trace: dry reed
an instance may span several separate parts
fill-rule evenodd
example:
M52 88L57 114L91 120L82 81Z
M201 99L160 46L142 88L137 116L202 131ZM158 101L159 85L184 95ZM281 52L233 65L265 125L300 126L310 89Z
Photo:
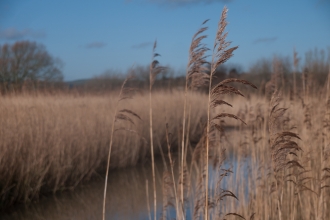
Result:
M74 188L80 183L102 174L110 169L134 165L139 161L146 161L151 154L153 189L154 219L156 219L156 193L155 160L154 155L167 150L170 170L166 169L163 175L163 219L169 218L166 212L169 206L175 207L177 219L186 219L185 203L190 203L193 219L225 219L229 218L254 219L326 219L330 214L329 184L330 174L330 68L327 82L317 96L313 84L313 74L307 69L301 73L301 88L297 87L298 65L297 55L294 51L293 98L284 89L288 83L284 79L282 66L279 60L274 59L272 80L266 84L266 96L249 95L244 103L238 98L244 94L230 83L244 84L256 88L250 83L240 79L225 79L214 86L213 77L216 69L230 58L237 47L227 49L231 43L226 41L227 33L225 34L227 9L223 8L213 49L210 76L205 69L207 48L202 42L207 27L200 28L193 37L189 54L184 92L164 93L152 93L153 83L158 73L163 70L155 58L160 55L155 52L156 42L154 46L149 78L149 103L144 94L138 95L132 102L122 99L125 105L124 109L117 111L118 104L115 96L72 96L68 95L40 96L14 96L0 97L0 151L0 200L3 208L18 202L27 202L38 199L40 195ZM174 167L175 156L171 152L174 147L180 150L178 176L176 182ZM194 93L193 89L204 85L208 83L208 94ZM133 123L140 136L132 135L125 131L132 131ZM192 156L192 161L189 171L186 160L189 152ZM158 153L154 147L154 140L159 142L160 149ZM140 118L150 118L149 122L134 122ZM143 183L149 200L148 181ZM231 107L231 113L227 112L220 107ZM150 144L144 139L140 137L150 137ZM149 113L144 110L149 104ZM227 122L224 118L236 119ZM279 90L283 93L280 101ZM213 167L213 173L210 164L211 158ZM148 212L151 212L148 201ZM223 100L225 94L227 99Z
M114 108L117 99L115 95L105 96L73 96L69 95L47 96L12 96L0 97L0 119L1 125L0 132L1 136L0 145L1 153L0 157L1 189L0 199L3 208L18 202L26 202L37 200L41 194L47 194L74 188L80 183L105 174ZM110 169L135 165L140 161L145 161L150 152L145 141L135 134L129 133L123 130L117 130L113 142ZM165 129L163 119L166 114L169 121L182 121L182 102L184 93L175 91L171 93L155 92L153 106L155 113L154 124L157 128L155 135L162 143L166 143ZM150 117L145 110L148 102L143 94L137 96L132 100L123 100L126 109L132 109L143 118ZM192 110L195 117L191 122L190 136L195 137L200 136L199 126L203 116L204 108L201 106ZM138 133L143 137L148 137L149 128L148 121L144 120L134 125ZM172 140L173 148L177 147L177 131L181 129L173 122L169 127L174 134ZM197 93L191 101L193 105L199 106L199 103L204 103L204 95ZM124 123L118 121L117 128L125 126L129 129L134 128Z
M113 115L111 131L110 135L110 139L108 155L107 162L105 180L104 190L103 209L103 220L105 220L106 204L106 194L107 190L108 178L110 166L111 152L113 144L114 136L115 132L121 131L132 132L136 133L136 131L131 129L126 128L124 127L115 129L116 121L118 125L119 121L125 121L130 123L134 125L134 122L132 118L139 119L141 120L141 117L137 114L131 110L127 109L123 109L119 110L118 109L120 102L126 99L131 98L131 95L132 89L129 89L125 88L125 86L127 82L131 77L132 76L128 76L124 81L122 84L120 91L118 95L117 101L115 105L115 109Z
M153 184L154 205L154 220L156 220L156 213L157 201L156 190L155 169L154 154L153 135L153 122L152 93L152 88L156 78L158 74L160 74L165 68L159 65L158 59L157 61L155 58L161 55L155 52L157 44L155 40L153 48L152 61L150 65L149 80L149 114L150 134L150 142L151 156L152 164Z

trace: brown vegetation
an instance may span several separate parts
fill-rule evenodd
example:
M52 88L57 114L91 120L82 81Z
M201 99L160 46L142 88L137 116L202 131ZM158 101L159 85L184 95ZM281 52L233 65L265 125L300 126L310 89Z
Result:
M111 131L112 119L116 101L116 96L85 96L55 95L24 96L0 96L0 109L1 135L0 148L1 152L0 165L1 200L3 207L16 202L27 202L38 198L41 193L55 192L61 190L75 188L82 180L87 180L94 175L103 175L106 168L107 155L110 139L109 135ZM139 135L132 134L125 131L118 131L115 136L111 156L111 169L133 165L140 161L145 161L146 157L150 152L147 142L142 137L148 137L149 127L148 119L149 115L145 108L148 104L148 100L142 95L138 95L132 100L127 100L120 103L127 108L131 109L139 114L142 120L134 125ZM182 101L183 95L180 91L171 93L154 93L153 109L156 113L153 124L158 129L154 131L155 152L159 152L158 145L166 142L164 121L180 121L182 117ZM197 138L200 134L200 124L204 114L203 107L200 103L204 103L204 96L196 93L192 101L193 105L200 106L191 112L196 116L191 123L191 137ZM169 127L174 134L178 134L180 130L179 124L174 123ZM177 135L173 140L173 146L177 145ZM118 128L123 127L117 124Z
M161 154L165 165L163 176L163 219L167 219L167 212L170 205L176 209L176 219L186 219L189 206L194 219L225 219L230 218L251 219L326 219L330 214L329 182L330 164L330 70L325 81L325 66L330 64L310 58L303 71L299 72L297 53L293 56L294 69L292 77L289 65L278 58L269 63L254 67L258 77L252 73L239 75L235 78L213 80L223 63L230 58L237 47L228 49L225 30L227 8L222 13L215 41L211 63L206 62L208 48L203 43L205 27L199 28L192 41L184 86L153 91L153 86L162 81L156 77L163 69L155 59L158 55L154 50L149 71L149 91L140 90L133 99L124 95L124 85L130 86L137 85L140 81L125 81L119 90L120 78L112 89L118 89L119 96L113 92L109 95L86 95L77 89L73 92L48 95L38 93L0 96L0 199L3 208L18 202L26 202L37 199L40 195L74 188L80 183L96 176L105 176L108 183L108 169L124 167L151 160L153 188L146 182L147 197L153 195L154 210L156 210L155 154ZM240 87L246 85L257 88L245 79L251 79L262 88L255 93ZM193 90L207 84L205 91L199 92ZM106 188L104 194L103 217L105 212ZM172 153L173 149L178 149L177 158ZM174 164L178 157L178 164L176 172ZM232 83L244 84L233 88ZM246 100L239 99L246 93ZM153 194L149 194L149 188L153 189Z

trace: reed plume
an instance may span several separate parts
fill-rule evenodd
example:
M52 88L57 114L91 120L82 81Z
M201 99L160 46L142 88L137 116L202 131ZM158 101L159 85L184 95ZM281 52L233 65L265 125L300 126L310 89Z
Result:
M294 66L293 77L293 101L295 101L297 93L296 77L296 74L298 70L298 66L299 60L297 52L296 51L294 47L293 54L293 62Z
M212 129L220 129L221 126L218 121L225 117L229 117L238 120L243 121L233 114L227 113L221 113L211 118L211 109L223 105L231 105L223 100L221 96L224 94L234 94L243 96L243 94L237 89L227 84L234 82L248 85L255 88L257 87L247 81L233 78L229 79L225 79L216 85L212 86L212 80L215 74L218 67L222 64L226 62L229 58L233 56L233 52L238 48L237 46L227 49L230 45L231 42L226 41L227 34L229 33L224 31L228 23L226 22L228 8L224 7L221 16L220 20L218 24L218 28L213 48L212 60L211 65L211 69L209 77L208 106L207 115L206 140L205 165L205 196L204 219L207 220L209 217L209 200L208 189L209 181L208 183L209 175L208 167L209 159L210 137Z
M106 197L107 187L108 177L110 165L111 153L113 142L115 132L120 130L124 130L132 132L136 132L135 131L130 129L124 128L119 128L115 129L116 122L119 121L124 121L129 122L129 123L134 125L134 122L132 118L136 118L140 120L141 120L140 116L131 110L127 109L124 109L118 110L119 104L121 101L126 99L130 97L131 95L131 89L126 89L125 86L127 82L133 76L128 76L124 81L122 84L120 91L118 95L117 102L115 106L114 114L112 122L112 126L111 130L109 148L108 155L106 172L104 189L103 210L103 220L105 220L105 211Z
M313 192L315 192L304 184L312 178L310 177L306 177L302 176L308 172L301 163L300 158L298 152L302 152L302 149L295 140L300 140L300 137L296 133L289 131L282 130L281 126L282 120L281 120L287 109L279 107L281 96L277 90L275 90L272 97L270 102L269 125L269 131L270 139L269 139L272 162L273 174L274 174L275 182L273 183L272 192L276 193L277 197L276 198L277 202L278 218L283 220L282 209L284 186L285 182L292 182L294 185L297 194L303 191L307 190Z
M156 220L156 210L157 202L156 204L157 199L156 194L156 187L155 174L154 153L153 138L153 134L152 119L153 121L152 114L152 88L156 78L158 74L165 70L165 67L159 65L159 61L155 59L157 57L161 55L157 53L156 52L157 43L155 40L153 47L152 61L149 68L149 107L150 133L150 143L151 153L152 167L153 185L154 205L154 220Z
M330 159L329 161L330 153L329 155L330 149L330 64L329 66L329 70L326 85L326 91L325 102L326 110L324 115L323 124L323 145L321 149L321 181L320 190L319 207L319 211L321 219L324 219L324 215L325 217L327 212L326 197L326 191L330 186L329 182L330 176L330 163L329 165Z
M186 134L186 120L188 97L188 93L192 90L207 85L208 80L209 78L206 72L208 70L205 64L207 64L206 58L207 58L206 52L209 50L206 45L201 41L207 37L207 35L203 35L208 28L208 27L203 26L194 34L189 50L189 60L187 65L185 85L184 102L182 129L181 155L181 164L179 174L180 172L180 178L179 182L180 186L180 205L182 208L179 214L178 218L184 218L185 214L184 205L184 173L188 171L186 171L186 151L185 146L188 146L189 143L185 143L185 134L187 137L187 142L188 142L189 130L189 126ZM205 20L201 25L205 25L209 20ZM188 121L190 117L188 114Z

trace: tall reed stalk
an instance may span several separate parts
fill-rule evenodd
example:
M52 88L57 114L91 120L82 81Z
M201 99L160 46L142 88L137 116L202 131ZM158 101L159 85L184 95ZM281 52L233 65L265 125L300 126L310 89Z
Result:
M174 171L174 163L172 159L171 150L170 139L170 135L168 129L168 124L166 124L166 139L168 151L168 158L169 158L171 174L174 191L175 202L175 206L176 210L179 210L179 203L178 199L176 186L175 182ZM177 215L177 217L181 217L179 216Z
M218 28L214 44L212 58L211 66L211 70L209 78L208 105L207 113L206 142L205 169L206 173L205 180L205 214L204 219L206 220L209 218L208 209L209 209L208 204L209 199L208 192L208 186L209 172L208 168L209 158L209 138L211 122L210 118L211 108L212 84L212 80L218 66L223 63L231 57L233 51L238 47L231 48L225 52L225 50L229 45L231 43L224 41L228 33L224 33L227 23L226 18L228 9L225 7L222 12L220 20L218 24Z
M239 47L234 47L227 49L231 42L225 41L228 34L225 30L227 25L227 21L226 21L228 9L224 6L221 16L220 20L218 24L218 28L213 48L210 76L209 76L208 99L207 117L206 138L205 168L205 200L204 219L207 220L209 217L209 196L208 192L209 182L209 171L208 167L209 163L209 157L210 139L211 131L215 129L222 130L221 125L218 121L223 118L227 117L242 121L244 123L244 121L235 115L227 113L221 113L211 118L211 109L221 105L232 106L223 100L221 96L229 93L244 96L241 92L235 88L226 84L236 82L248 85L256 89L256 86L246 81L233 78L224 80L214 86L212 84L212 80L215 74L218 67L222 64L226 62L229 58L233 56L233 52Z
M184 95L184 104L182 126L182 131L181 154L181 164L179 174L180 172L180 182L179 180L180 188L180 205L182 209L178 210L180 219L185 219L184 200L184 174L186 166L186 153L188 144L189 130L189 124L186 132L187 109L188 97L190 91L205 85L208 79L208 75L206 74L207 68L205 64L209 63L206 60L207 56L205 54L209 49L201 41L208 36L202 34L209 28L205 27L202 27L194 34L189 50L189 59L186 70L185 90ZM205 20L202 25L206 24L208 20ZM188 122L191 115L188 113ZM186 138L186 143L184 142Z
M320 214L320 219L323 219L327 212L327 206L325 198L326 196L326 192L325 190L329 187L330 187L327 183L327 179L329 178L330 169L329 164L329 157L327 153L330 149L330 142L329 144L330 138L330 64L329 66L329 70L327 78L326 86L326 90L325 103L326 109L323 121L323 125L324 141L323 145L321 148L321 182L320 189L319 208L318 210Z
M113 116L111 132L110 136L110 140L108 153L107 164L106 172L104 189L103 206L102 219L105 220L105 215L106 207L105 209L106 201L106 197L108 178L109 170L110 166L111 152L113 144L114 135L116 131L122 130L131 131L135 131L124 128L115 129L115 125L118 120L123 120L128 122L132 124L134 124L132 118L129 116L132 116L136 118L141 119L139 115L132 111L128 109L123 109L118 111L119 104L120 102L128 97L125 93L125 92L124 88L127 82L131 77L132 76L130 76L126 78L122 84L120 91L118 95L117 101L115 105L114 116Z
M153 127L152 122L153 118L152 113L153 115L152 108L152 88L157 75L166 69L158 64L160 63L155 59L157 56L161 56L159 54L155 52L157 46L157 42L155 40L153 48L152 61L150 65L149 80L149 118L150 124L149 128L150 136L150 145L151 151L152 169L153 186L154 206L154 220L156 220L156 212L157 204L156 189L155 170L154 155L153 134Z
M293 62L294 66L293 75L293 101L295 101L297 93L296 77L297 71L298 71L298 67L299 59L298 59L296 50L294 48L293 53Z

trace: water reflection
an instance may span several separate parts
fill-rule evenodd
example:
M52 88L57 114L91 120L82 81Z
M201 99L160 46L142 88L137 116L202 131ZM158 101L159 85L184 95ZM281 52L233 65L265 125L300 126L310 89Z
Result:
M67 220L83 220L102 219L102 213L103 193L104 183L102 178L89 184L78 188L71 192L64 192L53 197L43 198L39 202L20 207L16 207L14 212L7 214L0 214L0 219L9 220L13 219L22 220ZM106 216L107 219L149 219L149 213L153 218L153 201L151 168L151 164L143 164L133 167L112 171L109 176L109 181L108 186L106 207L107 205ZM158 158L156 165L157 209L157 219L161 218L162 206L162 189L161 185L164 166L161 158ZM169 207L167 215L168 219L175 218L175 208ZM149 193L148 200L146 195L146 181L148 179ZM187 219L191 219L191 209L187 208ZM237 170L238 165L233 165L234 171ZM150 212L148 211L147 199L149 202ZM177 168L175 168L176 172L175 175L178 176ZM188 202L192 204L192 200Z
M15 212L8 214L0 214L0 219L35 220L41 220L45 219L49 220L80 219L102 219L102 208L104 183L101 179L90 184L78 188L71 192L66 192L52 197L40 199L38 203L20 207L15 207ZM150 207L153 207L151 203L153 201L152 188L151 168L150 164L146 164L124 169L112 171L109 176L109 181L107 193L107 198L106 207L107 205L106 215L107 219L149 219L149 214L147 206L146 187L146 179L149 183L149 197ZM156 177L157 197L161 202L161 181L164 168L160 159L156 165L157 170ZM161 203L156 211L160 217Z

